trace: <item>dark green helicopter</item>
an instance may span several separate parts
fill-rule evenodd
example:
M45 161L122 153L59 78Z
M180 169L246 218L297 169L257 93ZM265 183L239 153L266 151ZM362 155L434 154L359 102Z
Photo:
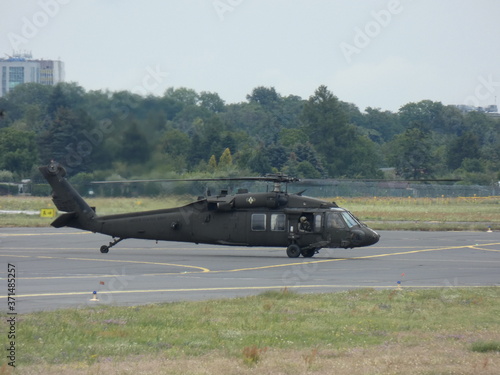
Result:
M237 180L249 180L268 181L274 183L273 191L261 193L250 193L246 190L239 190L235 195L223 190L219 195L200 197L196 201L181 207L123 214L100 216L90 207L65 178L66 170L56 162L52 162L48 165L38 168L53 189L52 198L58 210L66 212L57 218L51 225L57 228L66 226L113 236L113 241L100 247L101 253L108 253L109 249L122 240L130 238L240 246L287 247L287 257L295 258L301 256L312 257L322 248L350 248L367 246L378 243L380 235L362 223L348 211L329 202L283 191L280 185L299 180L280 174L261 177L237 178ZM198 179L195 181L231 180L235 179Z

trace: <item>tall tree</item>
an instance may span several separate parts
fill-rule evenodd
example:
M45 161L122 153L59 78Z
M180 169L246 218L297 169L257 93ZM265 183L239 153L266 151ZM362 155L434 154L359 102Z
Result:
M188 135L184 133L177 129L171 129L166 132L161 141L161 147L163 152L172 156L175 157L181 156L184 157L188 155L191 145L191 141Z
M270 162L268 157L263 149L265 148L262 145L258 148L252 150L251 155L248 161L247 166L253 171L258 173L262 175L272 172L272 166Z
M178 88L168 87L164 94L164 98L170 98L184 105L194 105L198 104L199 100L199 96L195 90L183 87Z
M322 157L329 176L334 177L338 176L359 177L371 177L378 174L377 156L371 153L371 150L366 148L368 140L363 138L354 125L349 124L347 115L338 99L324 86L320 86L305 104L302 117L309 140ZM359 155L363 155L363 163L359 163Z
M217 93L213 93L204 91L199 94L200 105L205 108L211 111L216 113L223 112L225 108L225 104L224 100L221 99Z
M36 152L35 133L26 131L18 130L11 127L9 128L0 129L0 170L7 170L18 174L22 178L28 175L32 168L32 166L36 161Z
M57 84L54 88L50 97L49 100L47 111L48 116L52 119L55 118L59 108L69 108L69 102L64 93L62 88L62 84Z
M288 156L286 149L282 145L276 144L272 144L264 149L265 154L271 166L277 170L281 170L283 166L286 163ZM270 173L271 171L266 172Z
M325 160L327 169L330 176L338 176L343 174L341 163L343 145L345 137L350 137L347 120L347 115L342 109L338 99L322 84L309 99L304 106L302 115L306 132L310 141Z
M379 143L383 143L389 141L397 134L401 133L404 129L401 125L399 119L397 115L389 111L383 111L377 108L368 107L366 109L365 122L365 127L371 130L376 132L377 135L370 135L370 139L371 139Z
M431 131L442 134L446 134L455 133L461 131L462 125L457 117L458 113L456 108L448 106L449 107L444 106L441 102L435 102L428 100L424 100L417 103L409 103L401 107L398 113L400 118L401 123L404 128L408 128L418 126L425 132Z
M62 107L65 108L70 108L74 110L83 109L85 90L80 86L75 83L58 83L53 89L48 104L48 115L53 119L58 109Z
M255 103L259 104L265 108L270 109L274 107L279 102L280 98L279 94L276 91L274 87L266 88L268 87L261 86L254 88L251 94L247 96L247 100L251 103Z
M480 158L480 147L481 147L479 138L477 134L469 131L465 133L461 136L457 138L450 142L448 151L447 156L447 162L448 166L451 170L455 170L461 166L463 160L467 158L470 159L476 159Z
M45 115L49 99L53 90L53 88L49 86L35 83L25 83L27 84L18 85L10 91L7 94L3 99L5 104L0 104L0 109L4 110L6 115L12 122L27 117L27 111L32 112L35 107L40 114L40 117ZM37 119L38 121L42 119Z
M397 174L404 178L417 180L423 177L429 177L433 171L433 161L431 151L431 144L429 134L417 127L408 129L403 133L396 136L389 146L391 150L389 160L396 169Z
M47 127L38 137L38 151L40 162L45 163L53 159L65 165L68 173L73 174L92 170L92 154L96 145L84 137L84 132L95 128L96 124L85 112L80 110L76 111L65 107L59 107L55 114L55 118L51 120Z
M221 168L226 168L226 169L231 167L233 163L233 160L230 149L228 148L226 148L220 157L218 167Z
M305 143L297 144L294 148L294 152L296 159L298 163L304 162L308 162L315 170L315 174L321 177L325 177L326 173L324 168L318 155L314 147L309 141Z
M136 122L132 122L129 126L125 131L123 135L122 146L120 152L121 159L129 163L134 164L138 164L143 163L149 160L150 156L151 150L146 138L139 130Z

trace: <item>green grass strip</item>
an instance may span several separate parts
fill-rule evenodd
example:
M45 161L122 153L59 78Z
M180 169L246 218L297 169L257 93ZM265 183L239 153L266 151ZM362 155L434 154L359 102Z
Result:
M363 289L327 294L298 294L287 290L266 292L257 296L225 300L215 300L199 302L181 302L130 307L102 306L18 315L16 346L19 365L41 364L90 363L104 359L115 360L133 355L166 355L170 358L196 357L215 352L231 357L241 357L242 351L247 350L249 356L263 353L264 348L283 350L311 350L315 348L327 348L331 350L346 350L354 348L371 348L384 344L421 345L422 341L434 337L473 337L477 342L470 350L477 352L498 350L500 341L499 321L500 311L500 288L495 287L479 288L448 288L428 290L399 289L382 291Z

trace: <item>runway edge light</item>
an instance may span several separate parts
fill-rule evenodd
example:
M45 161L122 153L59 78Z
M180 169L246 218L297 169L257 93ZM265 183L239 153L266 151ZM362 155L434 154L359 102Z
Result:
M397 289L402 289L402 285L401 285L404 279L405 275L405 273L402 273L401 276L401 280L397 281Z
M89 300L93 302L98 302L99 300L97 297L97 291L93 291L93 298Z

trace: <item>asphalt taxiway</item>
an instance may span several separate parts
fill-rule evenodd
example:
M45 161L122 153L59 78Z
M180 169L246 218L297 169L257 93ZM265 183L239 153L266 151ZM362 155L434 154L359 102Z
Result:
M500 286L500 232L433 232L381 231L381 241L374 246L354 249L323 249L312 258L288 258L284 248L232 247L184 243L137 240L126 240L113 247L108 254L100 254L99 247L111 240L106 236L72 229L38 228L0 228L0 311L7 311L9 294L13 282L16 313L50 310L61 308L103 305L132 305L175 301L238 297L270 290L294 290L300 293L329 292L358 288L426 288Z

